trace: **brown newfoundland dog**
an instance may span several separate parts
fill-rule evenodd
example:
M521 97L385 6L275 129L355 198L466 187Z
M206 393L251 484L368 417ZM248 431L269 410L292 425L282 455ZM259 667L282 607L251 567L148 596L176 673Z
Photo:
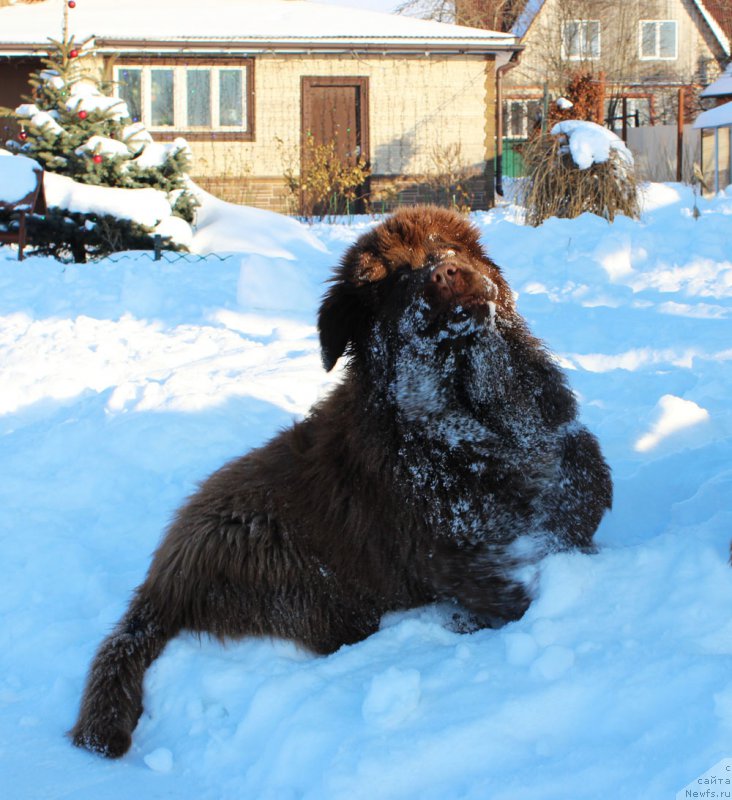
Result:
M507 282L480 244L478 231L461 215L431 206L401 210L362 237L347 251L320 308L318 323L325 369L330 370L344 353L347 359L342 382L303 420L211 476L177 513L124 617L102 645L90 669L78 720L71 733L75 744L114 758L126 753L142 710L143 673L171 638L183 630L208 633L220 638L260 635L291 638L322 655L376 632L383 613L443 600L465 610L473 628L519 619L531 602L533 566L543 554L569 548L592 549L592 537L612 497L610 474L595 438L577 422L577 404L559 368L517 312Z

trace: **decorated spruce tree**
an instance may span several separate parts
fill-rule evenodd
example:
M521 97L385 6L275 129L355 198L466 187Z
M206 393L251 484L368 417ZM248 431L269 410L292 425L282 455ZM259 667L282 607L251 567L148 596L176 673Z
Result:
M185 182L191 153L185 140L177 139L171 143L155 143L141 122L132 122L126 103L114 92L114 86L96 75L94 53L89 40L77 43L68 30L68 12L76 3L70 0L65 8L62 40L49 39L50 47L42 68L30 77L31 94L13 112L21 127L18 138L7 143L8 149L36 160L47 171L67 176L77 183L121 189L153 188L162 191L168 199L172 214L188 222L192 222L196 203ZM61 256L70 252L75 260L85 260L87 255L100 256L115 250L149 248L152 244L153 229L132 220L105 213L81 213L72 209L54 209L42 220L34 220L30 236L40 252ZM163 246L176 246L167 238Z

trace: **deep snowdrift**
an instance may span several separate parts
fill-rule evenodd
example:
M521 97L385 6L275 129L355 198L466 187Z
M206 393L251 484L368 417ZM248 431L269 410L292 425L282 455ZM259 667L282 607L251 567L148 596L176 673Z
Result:
M74 719L85 672L98 642L121 614L172 511L202 478L224 461L262 442L327 389L312 321L323 281L347 244L372 221L309 229L274 215L215 204L206 205L196 249L213 250L223 218L231 257L192 263L170 254L156 264L138 254L80 267L35 258L19 264L8 248L0 250L0 653L0 785L11 798L126 798L133 797L323 799L667 798L732 751L732 572L727 563L732 509L732 195L701 203L702 217L693 220L688 190L657 185L649 195L643 220L551 220L536 230L519 225L515 207L474 215L490 251L519 295L519 308L562 361L581 400L584 420L598 435L615 473L616 505L599 530L599 555L557 554L544 563L540 595L523 619L500 630L461 636L443 629L439 608L390 617L376 636L327 658L316 658L288 643L250 640L225 646L188 636L175 640L148 674L145 709L129 756L113 764L72 748L63 735Z

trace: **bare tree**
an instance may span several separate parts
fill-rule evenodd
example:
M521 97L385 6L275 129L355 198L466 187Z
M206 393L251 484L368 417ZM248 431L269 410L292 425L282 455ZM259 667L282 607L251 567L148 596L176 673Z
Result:
M404 0L394 11L399 14L442 22L451 23L455 22L456 17L455 10L455 0Z
M478 27L490 30L508 31L525 5L527 0L405 0L396 8L396 13L444 22L455 23L472 27Z
M460 24L506 32L510 31L518 17L527 5L527 0L455 0L456 12L456 21Z

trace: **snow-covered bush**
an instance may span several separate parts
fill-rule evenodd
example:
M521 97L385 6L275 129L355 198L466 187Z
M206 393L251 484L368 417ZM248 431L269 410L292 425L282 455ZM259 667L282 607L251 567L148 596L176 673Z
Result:
M527 223L535 227L551 216L573 218L585 212L591 212L612 221L617 213L638 219L640 212L638 190L632 155L620 138L608 129L589 121L566 120L556 124L547 135L540 136L528 143L523 152L527 173L520 195Z

